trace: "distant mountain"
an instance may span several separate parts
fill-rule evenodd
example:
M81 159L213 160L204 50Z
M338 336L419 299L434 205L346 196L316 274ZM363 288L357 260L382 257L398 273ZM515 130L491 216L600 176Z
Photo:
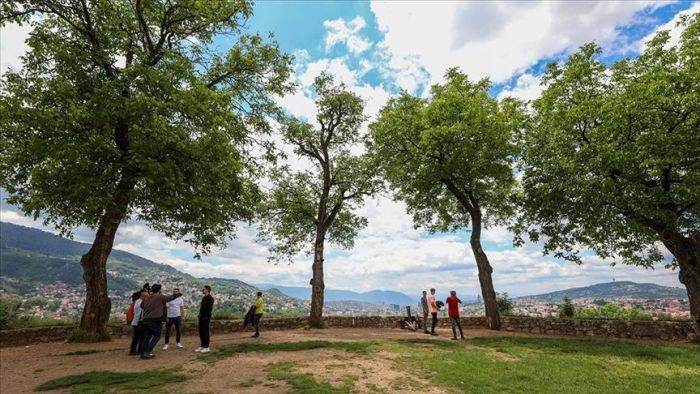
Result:
M29 296L33 295L50 298L60 294L83 295L84 287L82 268L79 263L80 256L90 249L90 244L77 242L39 230L0 221L0 292ZM201 285L210 284L213 288L213 293L217 299L217 306L242 311L249 305L258 289L239 280L218 278L197 278L182 272L166 264L160 264L134 254L118 250L113 250L107 263L109 295L115 300L119 301L146 282L163 284L168 290L177 285L193 304L200 296ZM279 292L269 291L266 295L266 301L271 310L282 309L303 309L308 307L308 302L290 297Z
M418 299L413 299L404 293L393 291L375 290L362 293L345 290L336 290L325 288L324 301L352 301L376 304L397 304L402 306L413 305L417 303ZM266 283L255 285L259 288L264 289L276 289L288 296L308 300L311 298L311 287L282 286Z
M643 299L663 299L668 298L683 299L687 299L687 293L685 289L674 287L670 287L647 283L638 283L628 281L614 282L603 283L582 287L574 288L538 295L518 297L513 300L524 302L533 303L560 303L564 297L568 297L572 299L602 299L609 300L626 298Z

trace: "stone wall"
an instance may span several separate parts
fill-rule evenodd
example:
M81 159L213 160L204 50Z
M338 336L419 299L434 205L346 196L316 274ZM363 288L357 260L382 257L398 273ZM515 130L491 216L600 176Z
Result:
M506 331L553 335L588 337L606 337L640 339L674 341L686 341L694 338L693 324L689 321L634 321L610 320L554 319L523 317L504 317L502 329ZM45 342L63 341L75 326L60 326L0 331L0 347L27 345ZM332 316L323 318L327 328L374 328L395 329L400 328L401 317L360 316L356 317L341 317ZM261 323L262 330L285 330L306 328L308 318L263 319ZM214 335L235 332L243 332L242 320L216 321L211 322L211 331ZM462 317L461 322L463 329L486 328L485 317ZM113 337L131 336L132 330L130 326L122 324L109 327ZM197 321L185 321L184 328L184 335L197 335ZM438 327L445 329L450 327L449 318L439 318ZM252 330L249 326L246 330Z
M634 321L624 320L598 320L576 319L537 318L525 317L504 317L502 329L509 331L555 335L587 337L606 337L655 340L692 340L695 336L692 321L663 321L641 320Z

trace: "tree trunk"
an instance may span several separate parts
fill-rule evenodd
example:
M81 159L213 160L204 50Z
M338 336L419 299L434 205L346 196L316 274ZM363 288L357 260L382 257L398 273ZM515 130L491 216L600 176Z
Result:
M472 231L470 243L476 261L482 296L484 301L487 324L490 329L496 330L500 330L501 326L501 322L494 288L492 278L492 274L493 270L481 246L480 238L481 230L481 212L476 212L471 215L472 225Z
M83 269L83 276L86 286L86 297L80 325L80 329L87 332L101 334L105 333L107 324L110 316L111 304L108 294L106 263L113 246L115 236L118 228L126 213L128 206L128 192L132 187L121 181L111 206L106 210L94 241L89 251L83 255L80 262Z
M679 272L679 281L686 286L689 302L691 316L695 322L695 331L700 336L700 240L687 237L675 232L665 230L660 232L661 239L665 246L674 256L678 262Z
M314 260L312 268L313 274L312 282L311 309L309 319L309 325L313 328L323 328L323 321L322 317L323 309L325 283L324 285L323 266L324 259L323 258L325 235L325 231L318 229L314 247Z

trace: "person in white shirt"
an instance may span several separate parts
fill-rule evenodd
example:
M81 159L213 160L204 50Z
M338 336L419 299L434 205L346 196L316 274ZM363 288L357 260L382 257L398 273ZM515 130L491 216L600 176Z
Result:
M141 320L142 316L142 309L141 305L144 298L148 296L149 292L145 289L142 289L139 293L140 297L134 301L134 316L130 324L133 330L132 342L131 342L129 355L140 355L141 351L143 336L143 331L140 325Z
M181 334L182 320L185 316L185 310L183 297L179 297L171 301L166 304L167 312L167 319L164 345L162 350L167 350L169 346L169 339L172 326L175 326L176 336L176 348L184 348L181 342ZM180 294L179 288L173 288L173 294Z

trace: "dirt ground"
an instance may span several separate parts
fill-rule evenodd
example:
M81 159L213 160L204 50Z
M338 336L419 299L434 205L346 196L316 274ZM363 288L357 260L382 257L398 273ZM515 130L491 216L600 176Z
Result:
M312 374L318 380L339 384L349 375L353 376L356 390L363 392L382 390L397 392L403 391L390 383L403 379L421 382L420 378L392 368L393 353L380 352L366 355L350 354L339 351L327 349L287 352L261 353L242 353L211 363L201 361L193 351L198 345L198 336L185 336L182 341L186 348L162 350L162 338L154 352L157 356L149 361L127 355L130 338L119 338L107 343L89 344L69 344L60 342L0 349L0 394L30 393L40 384L52 379L64 376L102 370L125 372L135 372L150 369L181 367L182 371L190 377L187 381L164 387L161 392L254 393L282 393L288 390L284 381L272 381L267 378L270 364L288 361L295 362L297 372ZM263 332L260 338L253 339L250 332L212 335L212 350L224 344L254 342L293 342L313 340L344 341L359 341L389 339L428 338L436 340L448 340L452 334L446 329L438 330L440 336L432 337L418 332L396 329L341 329L307 330L296 330ZM465 330L466 337L527 335L481 329ZM64 355L68 352L93 349L101 352L85 355ZM258 382L251 387L242 387L241 383L254 379ZM441 391L426 391L424 387L421 391L438 393ZM406 388L405 392L415 392Z

